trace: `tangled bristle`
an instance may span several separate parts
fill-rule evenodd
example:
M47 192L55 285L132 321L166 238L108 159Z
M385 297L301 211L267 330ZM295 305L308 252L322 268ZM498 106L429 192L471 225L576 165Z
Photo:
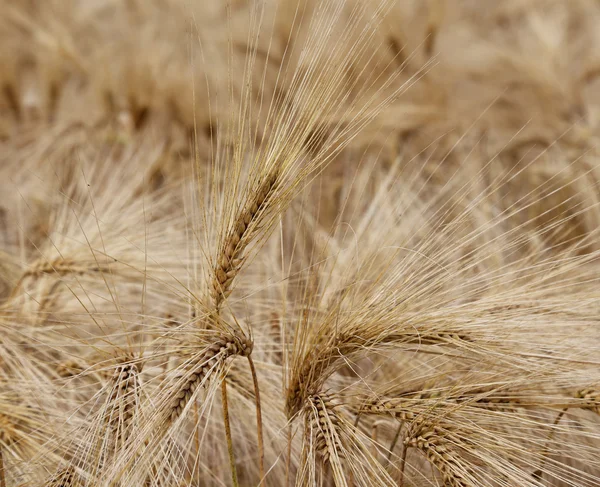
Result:
M74 467L69 466L61 469L50 478L45 485L47 487L72 487L76 486L76 475Z

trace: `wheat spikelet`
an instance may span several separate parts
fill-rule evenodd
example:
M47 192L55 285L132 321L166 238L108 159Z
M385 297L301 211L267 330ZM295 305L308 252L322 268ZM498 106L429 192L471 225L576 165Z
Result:
M124 363L115 367L112 378L112 388L111 393L108 398L108 407L112 409L106 419L110 430L114 438L116 450L122 449L124 444L128 439L132 425L136 408L136 404L139 400L137 396L140 387L139 378L140 371L138 367L135 363L126 360Z
M380 414L390 415L404 422L411 421L415 419L418 413L414 411L415 401L408 401L404 399L396 398L388 398L386 399L376 399L360 407L359 411L374 414Z
M308 415L309 419L309 428L315 432L315 449L325 463L329 461L331 457L343 458L343 448L339 433L336 429L340 423L339 417L335 410L336 405L332 399L326 394L321 394L310 397L307 407L309 411Z
M259 212L263 210L270 195L275 190L277 179L277 173L267 175L265 181L261 183L254 195L250 197L250 201L244 208L236 219L230 232L223 242L221 254L217 260L211 291L216 309L218 309L229 294L231 285L242 265L244 249L251 238L252 226L256 225L256 218Z
M181 382L181 386L172 399L170 409L170 419L172 423L180 416L199 385L203 384L208 380L218 367L224 363L228 358L236 356L248 356L252 351L252 342L246 339L234 339L223 337L216 341L211 345L195 360L193 364L189 364L185 373L179 372L175 380Z
M420 425L405 441L405 445L416 448L423 452L431 463L436 466L442 475L444 485L451 487L471 487L475 484L468 479L469 475L464 466L460 460L460 456L453 450L453 442L451 438L448 438L449 432L440 426Z

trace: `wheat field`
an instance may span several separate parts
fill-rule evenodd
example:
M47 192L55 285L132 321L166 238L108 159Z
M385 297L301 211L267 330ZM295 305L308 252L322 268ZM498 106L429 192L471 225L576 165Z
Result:
M600 485L600 105L600 2L587 0L0 0L0 487L191 487L210 486L591 487Z

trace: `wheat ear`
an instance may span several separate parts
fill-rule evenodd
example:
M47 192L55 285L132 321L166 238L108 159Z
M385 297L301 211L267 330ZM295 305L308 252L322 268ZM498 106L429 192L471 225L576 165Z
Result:
M115 368L112 379L113 387L109 399L110 413L107 419L109 430L112 431L116 450L126 442L134 416L136 401L136 395L139 385L139 370L137 365L133 363L127 362L121 364Z
M461 464L459 455L452 447L453 442L448 439L448 431L436 425L431 425L423 424L418 426L414 433L406 438L405 443L405 448L409 446L416 448L424 453L430 463L436 467L441 474L445 485L452 487L475 487L472 483L468 482L463 473L466 469Z
M338 406L327 394L322 393L309 397L308 401L312 414L309 415L309 423L311 430L315 431L315 449L325 463L329 462L332 457L340 457L343 453L343 446L337 430L340 423L340 419L336 410Z
M249 356L253 346L250 340L233 339L228 337L223 336L205 350L203 354L196 360L190 370L180 373L178 377L186 377L184 384L173 398L170 409L170 419L173 424L180 416L193 395L196 389L208 379L217 366L224 363L229 357L238 356ZM191 375L187 376L190 371Z
M229 295L231 291L231 286L242 266L244 259L244 252L250 240L253 228L255 226L258 215L263 211L270 196L276 187L278 172L273 172L267 176L234 221L233 226L222 243L220 254L214 269L211 292L215 308L218 311L224 301Z
M177 392L170 396L165 415L161 417L161 434L154 437L153 443L162 439L167 429L179 419L199 387L205 387L208 381L212 378L212 374L219 369L229 358L237 356L249 356L252 351L253 344L251 340L237 336L233 337L222 334L209 346L201 353L179 370L173 379L173 385L177 388ZM131 455L126 463L129 468L135 460L135 455ZM126 468L121 468L119 476L124 472Z

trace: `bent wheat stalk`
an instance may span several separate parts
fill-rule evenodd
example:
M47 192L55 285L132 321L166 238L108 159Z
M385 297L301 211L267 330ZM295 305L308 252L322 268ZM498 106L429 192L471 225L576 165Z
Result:
M230 465L232 480L234 487L238 487L239 485L236 466L232 439L227 396L227 383L226 378L224 375L221 380L221 395L223 407L223 417L227 447Z

